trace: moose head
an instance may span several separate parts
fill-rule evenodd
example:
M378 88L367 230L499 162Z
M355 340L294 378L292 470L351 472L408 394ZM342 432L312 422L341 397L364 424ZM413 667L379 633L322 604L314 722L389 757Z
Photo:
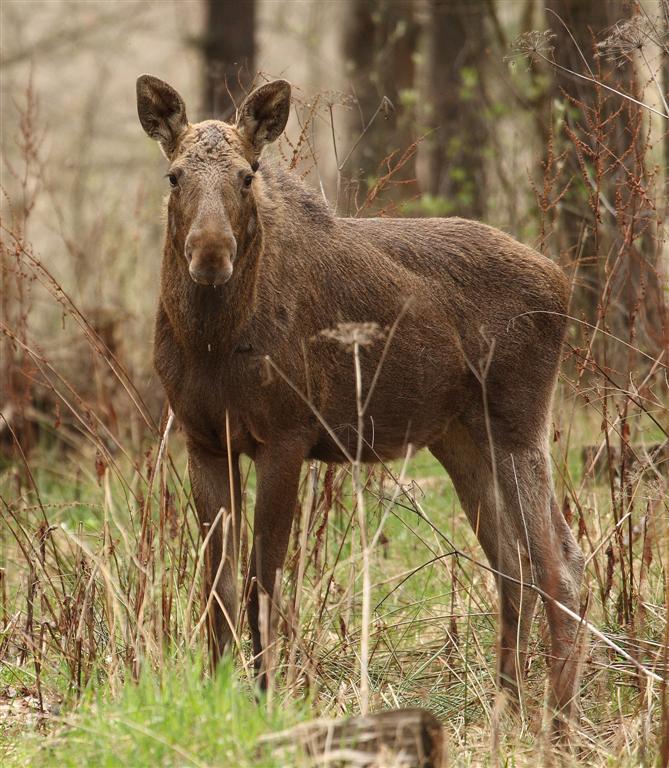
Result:
M265 145L276 140L285 128L289 112L291 88L287 81L276 80L260 86L248 95L239 108L235 125L216 120L208 120L194 124L189 123L183 99L170 85L152 75L141 75L137 81L137 105L140 122L148 135L157 141L170 164L166 175L170 186L168 221L175 246L183 252L184 262L193 281L203 285L222 285L230 279L246 244L253 238L257 225L253 184L261 153Z

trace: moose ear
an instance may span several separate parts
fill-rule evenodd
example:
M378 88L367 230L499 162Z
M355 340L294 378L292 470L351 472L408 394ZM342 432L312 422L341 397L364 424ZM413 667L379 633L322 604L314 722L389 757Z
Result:
M259 156L265 144L275 141L283 131L287 122L290 106L291 86L286 80L276 80L259 87L249 94L239 108L237 116L236 127L240 132L251 144L256 157Z
M137 109L140 122L146 133L152 138L158 141L167 158L171 159L177 147L179 138L188 125L185 105L180 95L169 85L163 81L151 75L143 74L137 80Z

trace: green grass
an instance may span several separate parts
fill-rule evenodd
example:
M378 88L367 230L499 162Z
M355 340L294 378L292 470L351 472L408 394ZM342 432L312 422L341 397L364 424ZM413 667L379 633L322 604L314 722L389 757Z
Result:
M151 646L139 683L131 682L130 667L108 669L108 617L104 612L105 583L98 570L93 621L95 663L79 702L72 689L73 673L53 642L41 677L48 714L38 731L34 706L29 717L0 719L0 764L16 768L56 766L238 766L248 768L287 764L261 747L259 738L305 719L359 714L359 655L362 587L359 537L349 470L340 468L318 557L314 533L325 512L317 506L309 535L299 617L292 620L304 640L295 655L296 677L290 682L289 656L293 640L281 625L272 713L255 700L243 668L250 656L247 627L243 630L241 651L211 679L189 649L183 617L190 579L175 590L175 647L170 657ZM397 490L390 476L377 467L369 477L365 505L369 537L383 524L383 537L371 554L372 606L369 665L372 712L396 706L423 706L436 714L444 724L452 749L452 764L465 767L489 764L495 702L496 594L492 576L469 560L443 556L452 544L479 562L486 562L444 470L427 451L421 451L406 465L402 489L392 506L387 500ZM47 565L77 599L85 601L85 586L94 567L112 568L118 588L134 599L138 569L131 564L139 549L140 509L128 488L142 488L131 466L124 466L126 486L111 474L98 484L92 457L78 480L71 458L58 466L53 455L36 455L31 465L64 566L59 572L47 546ZM592 765L637 765L643 746L637 735L645 722L658 727L657 690L649 713L631 670L600 644L594 643L585 664L583 682L584 733L592 735ZM501 748L510 765L536 765L541 758L546 687L546 623L540 609L532 632L526 693L529 718L525 726L502 717ZM169 579L175 579L180 540L165 533L169 556L160 561L157 490L154 485L151 593L144 626L155 633L155 615L161 600L161 567ZM662 642L663 580L658 538L653 539L653 563L644 580L642 599L649 607L637 638ZM595 546L612 531L610 489L586 479L580 499ZM26 563L7 534L0 564L8 570L9 612L25 611ZM615 637L632 634L616 619L617 581L604 610L591 569L585 583L591 590L590 620ZM35 677L32 655L22 665L7 654L0 665L0 712L8 691L23 686L34 699ZM579 434L555 450L573 487L581 484L580 446L593 441L589 434ZM11 503L21 513L29 541L43 517L29 486ZM284 608L292 609L299 552L296 534L291 542L284 581ZM196 531L192 511L187 512L188 482L168 476L181 522ZM254 471L246 465L245 509L250 517L255 499ZM117 654L130 666L128 636L116 627ZM169 446L179 473L186 463L178 440ZM189 574L198 543L185 537ZM74 533L89 547L83 571ZM0 477L1 492L12 499L11 474ZM634 542L637 579L643 539ZM103 544L102 520L108 523L111 548ZM602 574L606 568L605 547L596 552ZM414 498L439 533L415 512ZM393 462L389 469L396 478L404 463ZM189 648L205 648L201 634ZM567 491L556 477L558 499ZM643 483L639 487L642 502L648 490ZM20 634L11 645L20 647Z
M228 766L263 768L278 768L283 764L258 739L264 734L282 729L304 718L305 714L292 702L281 701L268 715L266 702L255 702L249 683L240 680L229 662L222 665L213 677L203 674L202 665L198 660L184 658L165 666L163 674L145 671L137 683L127 682L115 697L107 686L88 691L77 711L51 724L52 732L46 737L36 733L24 737L20 747L5 765L44 768L55 766L62 768L130 768Z

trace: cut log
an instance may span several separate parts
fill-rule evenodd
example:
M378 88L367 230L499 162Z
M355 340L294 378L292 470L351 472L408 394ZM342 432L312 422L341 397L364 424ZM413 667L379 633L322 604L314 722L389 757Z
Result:
M442 726L432 714L418 708L392 710L370 715L340 720L320 719L301 724L291 729L263 737L262 741L271 746L274 752L285 759L302 754L312 766L328 766L332 768L422 768L442 768L445 764Z

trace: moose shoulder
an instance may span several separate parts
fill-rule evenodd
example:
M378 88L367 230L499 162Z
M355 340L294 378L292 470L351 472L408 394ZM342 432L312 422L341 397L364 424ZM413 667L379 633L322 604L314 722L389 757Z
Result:
M551 261L492 227L460 219L340 219L294 175L260 159L262 148L282 133L289 113L290 87L284 80L267 83L250 94L239 109L236 125L211 120L190 125L182 99L168 84L145 74L137 80L138 113L145 131L159 142L168 160L170 192L155 340L155 363L173 409L188 437L189 465L198 517L208 536L207 588L218 596L210 602L211 644L215 659L230 641L236 613L235 577L240 513L239 456L247 453L256 464L257 494L247 599L257 665L262 663L258 594L274 595L276 573L283 565L296 502L301 465L308 458L343 462L356 455L367 461L404 455L409 447L428 447L447 470L492 567L510 578L500 580L501 630L499 673L501 684L518 693L536 595L529 583L577 613L584 559L553 498L548 450L550 409L565 328L567 288L563 274ZM577 682L576 623L548 598L547 609L552 638L552 694L556 713L569 714ZM359 359L362 397L357 399L353 344Z

